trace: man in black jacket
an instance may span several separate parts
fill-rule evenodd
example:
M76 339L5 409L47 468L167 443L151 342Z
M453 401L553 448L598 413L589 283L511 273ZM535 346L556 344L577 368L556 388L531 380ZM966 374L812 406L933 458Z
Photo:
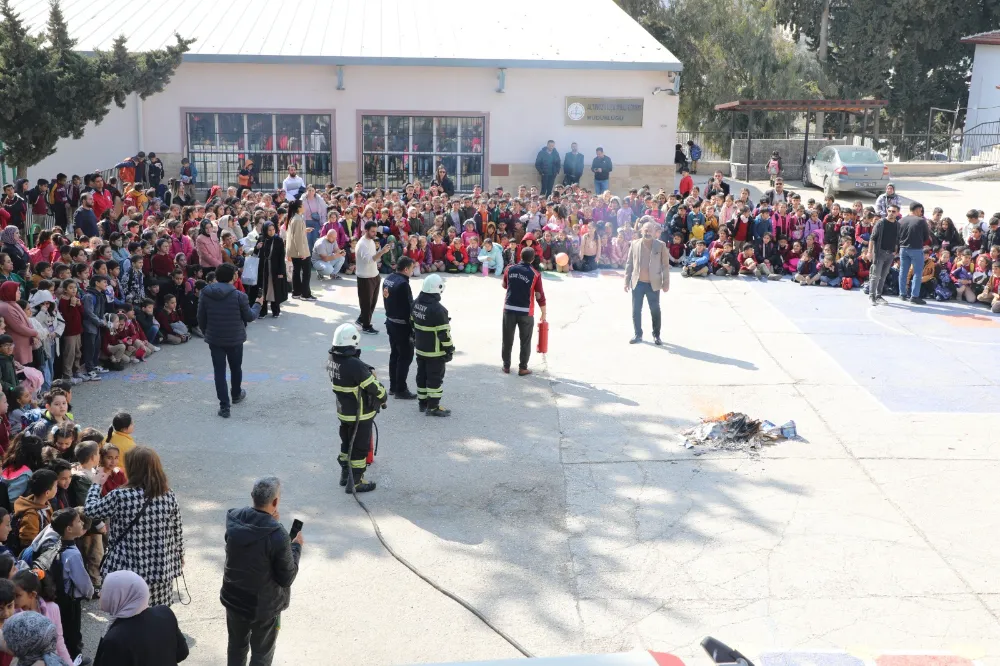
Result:
M241 402L246 396L246 391L241 388L243 345L246 340L246 325L258 318L264 299L262 294L251 308L247 295L235 289L231 283L235 275L235 267L231 264L223 264L216 269L216 282L203 289L199 298L197 315L198 325L210 347L217 395L220 403L219 417L230 418L230 396L226 378L227 360L232 379L232 405Z
M278 478L271 476L256 480L252 490L253 506L229 510L226 520L226 558L220 599L227 612L228 644L228 666L245 666L248 650L253 666L270 666L274 654L281 612L289 608L290 588L297 575L303 539L300 531L293 540L278 521L281 486Z
M563 185L568 186L579 183L583 173L584 159L582 153L578 152L578 146L575 142L571 144L571 151L565 154L563 168L564 174Z
M407 384L408 371L414 356L413 332L411 318L413 298L409 282L416 266L414 260L404 256L397 261L396 271L383 281L383 299L386 315L386 330L390 340L389 375L389 393L398 399L415 399L417 396L409 391Z
M542 196L547 197L551 195L554 184L561 167L561 163L559 153L555 149L555 140L549 140L536 156L535 167L541 177L541 185L540 192Z

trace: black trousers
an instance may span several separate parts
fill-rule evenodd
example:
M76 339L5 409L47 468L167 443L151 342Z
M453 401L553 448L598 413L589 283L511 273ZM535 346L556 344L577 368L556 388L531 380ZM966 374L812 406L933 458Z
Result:
M341 440L341 452L338 459L342 467L350 463L351 468L365 470L367 458L371 443L374 419L360 420L354 441L353 452L351 448L351 435L355 424L351 422L341 422L339 431Z
M407 390L407 380L408 372L414 356L414 347L409 326L387 321L386 328L390 344L389 369L389 392L403 391Z
M310 258L292 258L292 296L311 297L310 282L312 268Z
M264 621L250 620L227 609L228 646L227 653L227 666L246 666L248 650L250 653L250 666L271 666L276 645L280 615Z
M431 409L438 407L443 394L442 386L446 367L446 363L443 357L428 358L417 355L416 383L418 400L419 404Z
M217 395L221 407L230 407L230 394L226 376L227 363L231 377L233 398L238 397L241 392L242 374L243 344L225 347L210 344L210 349L214 373L214 378Z
M652 332L654 337L659 337L661 328L660 292L652 288L650 282L639 281L632 291L632 314L635 337L642 337L642 317L643 299L645 298L649 306L652 322Z
M371 319L377 304L381 279L378 275L375 277L367 278L357 277L357 284L358 296L360 311L359 320L364 328L371 327Z
M59 595L58 603L61 618L64 642L70 655L74 660L83 650L81 607L81 600L76 598L70 599Z
M502 359L504 368L510 368L511 362L511 355L514 339L515 329L517 330L520 343L519 358L519 369L526 369L530 357L534 323L534 318L530 315L505 311L503 315L502 334Z
M541 189L540 191L541 195L546 196L551 195L555 181L556 175L552 174L553 175L541 175Z

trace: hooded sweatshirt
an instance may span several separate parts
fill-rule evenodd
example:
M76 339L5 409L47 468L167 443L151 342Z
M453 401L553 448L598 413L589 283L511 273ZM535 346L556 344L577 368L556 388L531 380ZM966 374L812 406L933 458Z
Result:
M226 520L226 559L220 600L226 608L247 619L264 621L272 619L289 606L291 586L297 576L301 547L290 542L289 534L271 515L251 507L229 510Z
M19 526L19 535L21 544L28 544L51 522L52 512L51 506L47 502L43 503L37 502L33 495L21 495L14 503L15 514L23 512Z

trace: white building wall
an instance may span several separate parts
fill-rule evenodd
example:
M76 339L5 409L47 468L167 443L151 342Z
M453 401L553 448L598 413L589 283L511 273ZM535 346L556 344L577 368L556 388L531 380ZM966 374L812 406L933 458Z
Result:
M143 101L143 151L179 155L184 149L182 110L310 110L335 112L337 179L341 183L355 180L358 169L358 111L451 112L487 113L489 118L488 157L489 163L530 164L547 139L554 139L563 154L574 140L588 157L600 144L617 165L672 166L677 114L677 96L650 95L654 87L668 87L666 73L634 71L507 69L505 93L497 93L497 69L450 67L345 67L344 90L338 92L335 66L182 63L164 92ZM58 152L30 171L51 177L58 169L67 173L108 167L139 148L136 114L131 106L127 110L114 109L100 126L89 129L82 140L60 142ZM565 96L644 97L644 120L642 128L572 127L564 125Z
M976 45L974 61L969 92L968 107L965 126L968 130L982 123L1000 120L1000 53L1000 46L994 45Z
M125 110L113 105L100 125L89 123L82 138L75 140L71 138L64 139L58 142L56 152L27 170L29 179L32 183L39 178L53 179L60 171L70 176L74 174L82 175L89 172L110 168L124 158L138 151L138 121L135 96L128 98Z

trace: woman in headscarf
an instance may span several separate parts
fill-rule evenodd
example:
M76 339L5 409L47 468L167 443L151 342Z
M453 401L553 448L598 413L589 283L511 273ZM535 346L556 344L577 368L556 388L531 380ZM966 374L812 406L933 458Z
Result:
M0 284L0 315L6 324L6 333L14 339L15 349L15 360L23 365L31 364L33 338L37 338L38 333L28 319L24 311L17 302L20 296L20 286L15 282L8 281Z
M188 646L172 611L166 606L149 606L149 589L141 577L130 571L118 571L110 574L104 579L100 603L101 609L111 617L112 621L98 647L93 666L175 666L188 657Z
M71 666L68 662L58 655L56 648L58 638L57 629L51 620L37 612L25 611L14 615L3 623L2 630L3 637L7 650L16 657L18 666Z
M234 234L236 241L238 241L242 239L244 235L243 230L232 215L227 214L220 217L217 222L220 236L220 239L222 232L229 230Z
M125 458L125 470L128 485L113 490L103 497L98 483L91 486L84 504L84 512L93 519L110 520L109 540L101 572L105 577L112 572L124 570L133 571L142 577L148 585L153 605L168 605L174 600L174 581L182 575L184 552L181 516L175 495L171 489L159 457L154 450L143 446L136 446Z
M203 219L200 223L197 237L195 243L195 248L198 254L199 261L199 265L208 268L215 268L223 263L221 248L220 242L213 227L212 221L208 219Z
M285 252L285 243L277 233L277 229L272 222L266 222L263 227L253 254L259 257L258 278L257 285L266 302L261 309L261 316L265 315L270 304L272 312L272 317L277 318L280 314L280 304L286 301L288 297L287 290Z
M30 259L28 252L21 242L19 229L12 225L5 228L0 233L0 243L2 243L2 249L11 259L13 263L13 269L17 272L24 272L29 267Z

